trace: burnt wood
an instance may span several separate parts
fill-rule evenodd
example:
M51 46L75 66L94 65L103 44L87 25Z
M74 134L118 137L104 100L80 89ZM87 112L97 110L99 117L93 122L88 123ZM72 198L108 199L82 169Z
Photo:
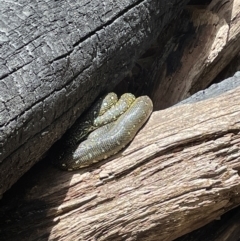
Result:
M8 189L31 167L37 162L56 140L58 140L100 93L109 91L124 77L129 73L135 62L157 37L171 20L177 18L188 1L171 0L167 2L163 0L99 1L55 1L17 0L13 2L1 0L0 17L0 165L0 195Z

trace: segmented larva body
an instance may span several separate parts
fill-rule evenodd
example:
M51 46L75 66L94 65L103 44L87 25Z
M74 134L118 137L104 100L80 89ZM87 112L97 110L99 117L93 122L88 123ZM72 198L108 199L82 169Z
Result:
M67 150L63 155L59 157L58 162L58 166L62 169L70 171L89 166L94 163L107 158L115 154L125 147L134 137L138 131L144 124L151 114L153 109L153 105L151 99L147 96L141 96L134 101L127 110L127 111L120 116L116 121L105 126L96 131L100 132L100 134L91 134L89 138L78 145Z

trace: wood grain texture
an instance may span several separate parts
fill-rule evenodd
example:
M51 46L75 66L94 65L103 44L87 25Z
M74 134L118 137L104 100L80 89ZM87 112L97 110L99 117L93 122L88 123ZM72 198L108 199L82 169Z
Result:
M209 85L228 64L239 54L240 48L239 42L240 40L240 0L232 0L228 1L218 0L213 0L209 5L203 6L188 6L179 21L182 22L177 24L173 21L168 27L165 32L165 36L160 35L156 43L155 58L151 63L149 70L149 74L145 77L151 83L152 89L149 94L155 104L155 110L157 110L169 107L190 96L200 90L206 89Z
M22 240L145 240L150 241L157 240L170 241L204 225L219 217L224 213L240 204L240 102L240 87L218 97L201 102L174 107L161 111L154 112L148 122L126 149L116 156L87 169L70 173L57 170L47 164L48 160L42 163L43 168L37 167L16 188L12 195L8 193L1 203L0 210L1 229L0 234L6 241L17 236Z
M239 240L240 234L240 207L238 207L221 216L221 218L217 219L205 226L188 234L184 235L184 236L177 239L174 241L200 241L204 240L213 241L235 241Z

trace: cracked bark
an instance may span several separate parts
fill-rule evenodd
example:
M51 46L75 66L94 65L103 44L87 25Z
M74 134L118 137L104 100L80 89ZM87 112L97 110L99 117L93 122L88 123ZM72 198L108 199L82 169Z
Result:
M5 191L36 163L51 146L65 132L100 93L111 90L121 79L129 73L135 61L151 43L169 22L177 16L188 1L171 0L166 2L154 0L108 1L40 1L20 0L12 2L1 0L0 19L0 157L0 195Z
M29 173L11 192L7 193L8 197L2 201L9 205L1 205L0 212L1 228L0 233L4 240L10 240L17 235L20 240L119 240L161 240L166 241L175 239L216 219L229 210L239 205L240 201L240 179L239 175L240 167L240 87L220 96L196 103L177 106L164 110L154 112L148 122L138 134L130 145L118 155L89 168L74 172L63 172L50 166L48 159Z

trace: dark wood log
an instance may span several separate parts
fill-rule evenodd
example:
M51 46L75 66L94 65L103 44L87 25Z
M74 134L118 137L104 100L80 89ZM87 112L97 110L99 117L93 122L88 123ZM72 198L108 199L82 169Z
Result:
M128 147L116 156L89 168L74 172L64 172L51 167L48 159L29 173L24 179L3 198L0 208L0 217L1 223L0 236L7 241L16 237L20 240L132 240L164 241L172 240L217 219L224 213L240 204L240 179L239 175L240 167L240 87L218 97L192 104L187 104L174 107L161 111L154 112L148 122Z
M169 22L178 16L188 1L171 0L167 2L158 0L128 1L55 1L17 0L13 2L1 0L0 17L0 166L0 195L5 191L28 170L32 167L51 146L74 122L101 92L111 90L131 70L134 63Z

